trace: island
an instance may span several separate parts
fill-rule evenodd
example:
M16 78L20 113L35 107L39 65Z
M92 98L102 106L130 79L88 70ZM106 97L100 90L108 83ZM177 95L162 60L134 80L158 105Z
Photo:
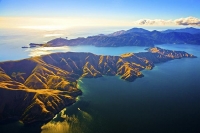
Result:
M84 45L90 45L98 47L110 47L131 46L146 46L151 47L155 45L156 44L192 44L199 45L200 43L200 29L196 29L191 27L189 28L179 29L162 31L158 31L154 30L155 31L150 31L140 28L134 28L124 31L126 30L117 31L113 33L105 35L101 34L93 36L89 36L85 38L83 37L79 37L74 39L60 38L56 38L47 42L47 43L42 44L30 43L30 47L36 46L49 47L71 46Z
M101 77L104 75L108 75L112 76L119 75L121 79L129 82L133 82L136 79L144 76L141 71L145 69L149 70L153 69L155 63L160 63L175 59L186 58L195 58L196 56L183 51L177 51L162 49L158 47L152 47L147 49L147 52L131 53L125 53L120 56L98 55L90 53L77 52L55 53L14 61L0 62L0 98L1 96L0 105L0 122L4 122L12 120L19 120L26 124L28 124L39 121L46 121L50 120L60 111L64 108L76 102L76 97L82 94L82 92L78 87L77 80L81 78L96 78Z

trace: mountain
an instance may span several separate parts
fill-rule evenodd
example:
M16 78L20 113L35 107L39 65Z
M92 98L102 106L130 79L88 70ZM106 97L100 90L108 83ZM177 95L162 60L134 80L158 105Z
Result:
M61 38L57 38L50 41L43 45L44 46L68 46L85 45L91 45L99 47L112 47L129 46L133 46L131 45L140 46L153 46L153 45L155 42L156 41L151 38L146 38L137 34L121 34L123 35L115 36L93 36L85 38L80 38L68 40Z
M71 52L63 53L56 53L15 61L0 62L0 98L1 96L0 105L0 122L4 122L10 120L19 120L26 124L32 123L38 121L44 121L52 119L55 115L64 108L76 102L76 97L82 94L81 90L78 89L77 80L82 77L89 78L94 78L101 77L104 75L108 75L112 76L116 75L120 75L122 79L131 82L140 77L144 77L140 70L147 69L151 70L154 66L154 63L159 63L174 59L185 58L194 58L195 56L182 51L165 50L157 47L147 49L149 52L133 53L127 53L120 56L109 56L97 55L90 53L75 53Z
M151 32L142 28L133 28L128 30L127 31L123 30L115 32L111 34L108 35L110 36L117 36L125 34L134 33L147 33Z
M198 33L199 29L191 28L182 29L176 30L170 30L162 32L156 31L150 31L140 28L133 28L131 29L126 31L124 30L118 31L111 34L106 35L102 35L90 36L86 38L80 38L72 39L68 40L63 38L57 38L50 41L44 44L35 44L33 43L29 44L31 47L36 46L42 46L46 47L51 46L51 47L64 46L88 45L91 45L99 47L110 47L131 46L153 46L156 44L168 44L166 43L173 44L193 44L200 45L200 33ZM187 33L186 31L190 31L191 33ZM197 34L190 34L193 33L196 32Z
M142 28L133 28L128 30L127 29L126 33L148 33L151 32L147 30Z
M191 27L187 27L189 28L177 29L171 29L163 31L163 33L177 32L183 32L193 34L200 34L200 29L195 28Z

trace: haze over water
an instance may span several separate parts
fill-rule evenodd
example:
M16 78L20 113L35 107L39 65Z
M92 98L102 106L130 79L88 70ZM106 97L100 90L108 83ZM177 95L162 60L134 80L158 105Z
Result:
M126 52L138 52L144 48L133 48L136 50L132 51L130 47L130 49L122 47L123 48L115 48L118 49L111 52L109 51L113 48L105 48L101 47L99 48L90 46L86 46L62 47L35 48L27 49L22 49L21 47L25 46L29 46L30 43L45 43L51 40L59 37L71 39L81 37L85 37L102 34L108 34L121 30L127 30L133 27L75 27L77 28L72 28L60 30L61 29L53 30L49 30L27 29L22 29L18 28L10 29L1 29L0 32L0 61L15 60L23 59L29 57L42 55L49 54L55 52L69 52L67 51L76 52L92 52L96 54L113 55L118 55L122 54ZM148 26L144 28L146 28L149 30L165 30L166 28L170 28L172 29L177 27L156 27L152 26L148 27Z
M144 77L137 79L133 82L124 81L115 76L105 76L101 78L89 79L86 78L78 80L80 89L83 91L83 95L79 97L77 102L65 110L61 111L53 120L45 124L43 123L37 123L29 127L25 127L18 122L0 126L1 132L17 132L21 133L32 132L52 133L56 132L67 133L81 132L88 133L138 133L142 132L167 133L195 133L200 132L199 124L200 113L200 84L199 80L200 76L200 46L184 44L167 44L158 46L166 49L186 51L199 57L192 59L187 58L174 60L163 63L156 64L153 70L143 70ZM24 32L15 34L11 32L6 35L1 33L0 52L0 61L21 59L26 58L33 54L37 55L41 51L49 53L54 52L65 52L69 51L84 52L91 52L96 54L115 55L119 55L126 52L135 52L144 51L145 47L132 47L110 48L101 48L90 46L83 47L82 46L48 49L40 50L43 48L35 49L23 49L20 47L33 42L40 43L54 38L55 36L47 37L39 31L34 34L24 34ZM106 33L102 31L98 33ZM86 36L88 34L81 34ZM47 31L45 35L49 32Z

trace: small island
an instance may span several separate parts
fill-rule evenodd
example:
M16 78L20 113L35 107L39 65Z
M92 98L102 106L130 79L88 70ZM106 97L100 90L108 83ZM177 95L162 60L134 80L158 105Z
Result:
M76 97L82 94L82 92L77 85L77 80L81 78L96 78L101 77L104 75L108 75L112 76L119 75L124 80L132 82L136 79L144 76L141 71L145 69L152 70L155 63L160 63L175 59L186 58L195 58L196 56L183 51L164 50L158 47L152 47L147 49L147 52L133 53L126 53L120 56L98 55L90 53L78 53L74 52L60 53L56 53L14 61L0 62L0 95L1 99L0 104L0 122L4 122L10 120L20 120L25 124L29 124L34 122L51 120L55 115L64 108L76 102Z

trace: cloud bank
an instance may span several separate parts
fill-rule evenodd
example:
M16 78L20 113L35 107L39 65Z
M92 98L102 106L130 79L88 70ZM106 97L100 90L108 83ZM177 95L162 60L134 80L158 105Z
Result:
M200 19L193 17L189 17L185 18L181 18L173 20L169 20L157 19L143 19L136 21L137 24L142 25L181 25L196 26L200 26Z
M177 25L189 25L196 26L200 26L200 19L193 17L186 17L188 18L184 18L176 19L175 22Z
M144 20L139 20L137 21L139 25L169 25L173 24L173 21L172 20L168 20L156 19L142 19Z

